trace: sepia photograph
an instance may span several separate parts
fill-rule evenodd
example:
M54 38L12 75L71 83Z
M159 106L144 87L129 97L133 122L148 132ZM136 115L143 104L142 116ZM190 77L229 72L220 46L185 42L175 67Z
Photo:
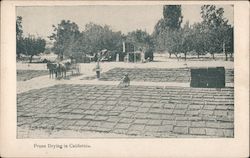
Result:
M0 95L0 157L174 157L249 157L249 151L249 2L239 1L69 1L65 0L55 1L47 1L19 0L15 1L3 0L1 4L1 14Z
M68 6L16 6L16 69L17 93L16 114L17 128L16 135L17 139L86 138L234 138L234 57L235 53L234 48L234 5L198 5L172 5L90 5Z

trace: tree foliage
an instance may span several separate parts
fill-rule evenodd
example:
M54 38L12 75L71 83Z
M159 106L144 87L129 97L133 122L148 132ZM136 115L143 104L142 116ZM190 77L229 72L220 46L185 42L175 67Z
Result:
M84 51L89 53L93 52L97 52L103 49L107 49L113 51L117 51L122 49L122 35L120 31L118 32L116 32L112 31L110 27L106 25L104 26L99 25L92 23L90 23L85 26L85 30L83 31L84 45L88 46L87 47Z
M30 62L32 62L32 59L34 55L37 55L44 52L45 51L46 41L43 39L39 37L40 38L36 38L32 36L27 36L29 37L25 37L22 41L25 51L25 54L30 56Z
M54 34L53 32L51 36L49 36L50 40L52 40L54 41L54 45L52 50L62 58L64 57L62 56L70 56L72 55L72 51L80 36L80 32L77 24L68 20L62 20L61 23L56 26L55 25L51 26L54 28Z
M79 57L83 56L87 54L93 55L100 51L104 49L107 49L112 51L114 50L119 51L117 50L122 50L122 35L120 31L119 32L115 32L108 26L107 25L103 26L92 23L89 23L85 25L85 27L84 31L80 32L78 26L73 22L62 20L61 22L57 27L53 25L54 31L54 32L50 37L50 39L54 41L54 43L53 50L58 54L62 56L70 56Z
M40 37L36 38L33 36L29 35L28 37L24 37L23 35L22 24L22 18L21 16L17 16L16 21L16 53L18 58L20 57L20 53L21 54L29 55L30 57L30 62L32 62L32 60L33 56L43 52L45 51L46 41Z
M16 38L18 39L22 38L23 31L22 28L22 17L21 16L17 16L16 21Z
M153 48L154 46L153 40L151 36L145 31L139 30L138 28L138 30L130 32L128 34L126 37L126 41L134 44L137 48L136 48L137 50L141 49L146 50L146 49Z
M187 53L193 50L191 49L194 48L195 43L193 41L194 37L194 33L190 26L188 20L184 25L182 29L181 30L181 34L180 32L181 36L181 41L180 52L183 53L184 53L185 57L185 61L186 59Z
M155 26L153 34L154 40L156 44L156 49L161 50L167 50L170 54L178 52L178 51L180 48L180 37L181 35L179 30L181 27L181 25L183 17L181 11L181 6L179 5L167 5L163 6L163 19L160 19Z
M178 30L181 26L182 21L183 17L181 11L181 5L165 5L163 8L164 25L164 27L166 27L172 30L176 30L176 29Z
M156 50L166 50L170 55L173 54L183 53L186 57L189 52L196 52L198 59L201 54L211 53L213 57L215 53L220 53L224 52L227 60L227 53L233 54L233 27L228 24L228 20L224 18L224 8L218 8L214 5L203 5L201 8L201 13L202 22L191 25L190 26L188 22L181 27L182 18L181 11L181 6L167 5L163 7L163 18L158 21L154 28L153 37L156 44Z
M211 53L213 53L211 54L224 52L227 60L227 53L233 53L233 28L232 26L228 24L228 20L224 18L224 9L222 8L218 8L217 9L215 5L203 5L201 8L201 13L202 21L201 23L203 27L203 32L208 35L207 36L206 41L206 51Z
M184 54L186 59L187 54L191 52L196 52L198 59L201 54L211 53L214 58L214 53L224 53L227 61L228 55L229 54L233 55L234 49L234 27L228 24L228 20L224 17L224 8L218 8L214 5L202 5L200 14L203 21L190 25L187 21L183 26L182 23L183 18L181 5L165 5L163 8L163 18L159 19L154 28L154 32L150 35L145 31L140 30L130 31L127 35L123 35L120 31L113 31L111 27L107 25L100 25L92 23L86 24L84 30L80 31L77 24L69 20L61 20L59 24L53 26L54 32L48 37L53 41L53 46L52 50L61 57L80 56L88 54L93 55L104 49L117 53L118 52L122 52L122 43L125 39L126 42L133 43L137 50L141 49L149 54L156 50L166 50L170 55L175 53L176 57L180 53ZM46 43L44 39L31 36L25 37L23 36L22 17L17 16L16 21L16 52L17 56L23 53L31 56L31 61L33 56L44 51Z
M22 29L22 18L21 16L17 16L16 21L16 51L17 57L20 57L20 54L24 52L24 47L22 43L23 30Z

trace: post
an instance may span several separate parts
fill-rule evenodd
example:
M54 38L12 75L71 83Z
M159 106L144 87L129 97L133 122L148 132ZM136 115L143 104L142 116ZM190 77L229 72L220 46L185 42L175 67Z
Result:
M227 53L225 49L225 41L223 39L223 52L225 55L226 60L225 58L226 62L228 60Z
M119 62L119 53L117 53L116 56L116 62Z
M134 51L134 63L136 63L136 56Z
M125 53L126 52L125 47L125 42L123 40L123 53Z
M101 78L100 77L100 70L99 59L98 59L96 67L96 71L97 79Z

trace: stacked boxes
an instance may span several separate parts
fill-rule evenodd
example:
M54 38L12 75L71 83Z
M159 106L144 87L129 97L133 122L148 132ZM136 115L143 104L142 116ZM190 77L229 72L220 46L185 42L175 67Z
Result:
M191 69L191 81L190 86L193 87L210 88L221 88L225 87L225 68L223 67L216 67L214 68L199 68Z

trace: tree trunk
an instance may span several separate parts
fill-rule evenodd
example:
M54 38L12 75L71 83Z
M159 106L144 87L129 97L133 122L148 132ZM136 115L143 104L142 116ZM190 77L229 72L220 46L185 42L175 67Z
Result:
M169 58L171 58L171 54L173 53L169 53Z
M228 61L228 57L227 52L225 49L225 42L223 40L223 52L225 55L225 60Z
M213 60L215 60L215 57L213 52L212 55Z
M63 60L63 53L60 53L60 58L59 56L60 60Z
M199 60L199 53L197 53L197 56Z
M31 55L29 60L30 64L32 61L33 55Z
M174 54L176 57L179 62L179 60L178 53L174 53Z
M184 53L185 58L185 62L186 60L187 53Z
M230 53L230 60L233 61L233 53Z

